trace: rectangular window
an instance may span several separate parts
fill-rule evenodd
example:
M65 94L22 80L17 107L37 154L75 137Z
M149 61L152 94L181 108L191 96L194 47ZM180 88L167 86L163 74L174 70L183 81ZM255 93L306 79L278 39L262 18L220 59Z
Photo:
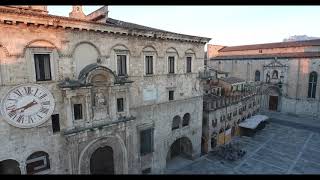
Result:
M153 128L149 128L151 129L145 129L147 130L140 131L140 151L141 155L145 155L149 153L153 152Z
M83 119L82 106L82 104L74 104L74 119L77 120Z
M153 74L153 56L146 56L145 59L146 73L148 75Z
M187 57L187 68L186 72L189 73L191 73L191 62L192 58L191 57Z
M59 118L59 114L53 114L55 115L51 115L52 123L52 127L53 133L58 132L60 132L60 125Z
M36 75L36 80L39 81L47 81L52 80L51 75L50 59L50 55L48 54L34 54L35 67Z
M237 110L236 110L233 112L233 116L236 116L237 114Z
M123 112L124 110L124 99L122 98L118 98L117 101L117 112Z
M169 100L174 100L174 91L169 91Z
M118 74L119 76L123 76L127 75L127 70L126 57L128 56L124 55L117 55L117 64Z
M168 60L169 73L175 73L174 66L174 57L173 56L169 56L168 59Z

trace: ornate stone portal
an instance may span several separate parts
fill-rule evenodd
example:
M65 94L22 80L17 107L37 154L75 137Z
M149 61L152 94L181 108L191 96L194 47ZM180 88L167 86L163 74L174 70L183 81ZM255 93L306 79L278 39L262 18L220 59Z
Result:
M265 81L266 83L277 84L282 84L287 83L287 75L286 75L288 71L288 65L285 65L277 61L277 59L274 59L270 64L266 65L262 68L264 68Z

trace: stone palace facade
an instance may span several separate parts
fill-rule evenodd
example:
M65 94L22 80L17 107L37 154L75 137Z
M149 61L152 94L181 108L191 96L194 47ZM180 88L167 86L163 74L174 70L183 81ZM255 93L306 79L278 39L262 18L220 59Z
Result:
M208 45L207 54L207 64L221 71L229 72L231 76L239 77L249 82L253 82L262 86L261 90L263 95L261 99L261 109L268 111L279 111L285 113L304 115L309 115L316 117L320 117L320 95L318 74L320 73L320 39L292 42L284 42L252 45L232 46L228 47L217 45Z
M201 148L202 114L202 89L197 71L204 66L204 45L211 39L174 33L108 18L108 7L104 6L88 15L83 14L81 6L75 6L68 17L49 15L46 6L0 6L0 94L1 104L0 127L0 141L3 146L0 149L0 173L43 174L92 174L99 173L120 174L163 173L171 158L182 152L192 159L200 156ZM291 103L290 99L282 102Z

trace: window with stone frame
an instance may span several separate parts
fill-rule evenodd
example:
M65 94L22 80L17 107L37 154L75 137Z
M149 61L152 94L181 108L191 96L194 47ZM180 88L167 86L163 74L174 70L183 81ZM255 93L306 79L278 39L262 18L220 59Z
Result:
M154 139L153 135L154 129L152 128L148 128L150 129L147 129L140 131L140 153L141 155L145 155L153 152L154 150Z
M182 126L185 127L183 126L188 126L190 121L190 113L186 113L183 117L183 118Z
M117 112L123 112L124 110L124 98L117 98Z
M230 120L232 119L232 113L228 113L227 115L227 119Z
M48 81L52 80L51 73L50 56L50 54L34 54L34 61L35 67L36 81Z
M180 127L181 120L180 115L179 117L178 115L174 117L172 123L172 130L179 129Z
M74 115L74 120L79 120L83 119L83 111L82 104L75 104L73 105Z
M117 66L118 76L127 76L127 55L117 55Z
M236 110L233 112L233 116L236 116L237 114L237 110Z
M308 94L308 98L314 98L316 97L316 93L317 79L317 73L313 71L313 72L310 73L309 78Z
M41 151L39 151L32 154L27 158L26 163L26 173L29 174L34 174L50 169L50 162L48 153Z
M175 61L174 56L169 56L168 59L168 69L169 73L168 71L169 74L174 74L175 72Z
M153 56L145 56L145 61L146 75L152 75L153 73Z
M174 92L175 91L171 90L169 92L169 100L174 100Z
M59 118L59 114L53 114L52 116L51 114L52 125L52 129L53 133L60 132L60 125Z
M192 69L192 57L187 57L186 60L186 71L187 73L191 73Z
M257 70L255 72L255 81L260 81L260 72L261 71Z

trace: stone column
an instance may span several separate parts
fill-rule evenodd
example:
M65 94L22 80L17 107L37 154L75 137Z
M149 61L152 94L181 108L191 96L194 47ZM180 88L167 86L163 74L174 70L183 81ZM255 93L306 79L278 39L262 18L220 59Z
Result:
M90 111L89 112L89 107L91 107L91 104L88 102L90 102L89 95L86 95L85 97L86 111L86 121L88 124L91 120Z
M67 111L66 114L67 115L66 124L67 129L68 129L72 128L73 124L72 110L71 97L72 96L67 96L66 111Z
M130 115L129 107L130 103L129 102L130 98L129 93L129 87L127 87L126 92L126 104L125 102L126 110L126 116L129 117Z
M19 164L19 169L20 167L21 174L27 174L26 167L26 161L21 161Z

